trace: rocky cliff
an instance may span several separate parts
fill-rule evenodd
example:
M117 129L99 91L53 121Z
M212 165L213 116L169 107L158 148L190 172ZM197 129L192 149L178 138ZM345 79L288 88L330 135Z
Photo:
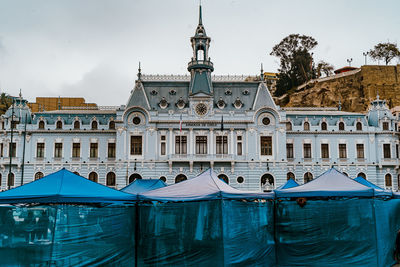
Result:
M376 98L378 92L381 99L387 99L389 107L400 106L400 65L388 66L366 65L358 69L324 78L312 80L305 84L298 87L296 90L276 99L276 103L282 107L337 107L341 101L342 110L356 112L365 112L369 105L370 101Z

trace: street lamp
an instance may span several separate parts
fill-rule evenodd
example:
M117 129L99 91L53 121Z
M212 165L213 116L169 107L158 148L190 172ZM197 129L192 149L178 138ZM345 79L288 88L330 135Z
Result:
M347 59L347 61L349 65L350 66L351 66L351 62L354 60L351 58L349 59Z
M369 52L363 52L363 56L365 57L365 65L367 65L367 57L369 54Z

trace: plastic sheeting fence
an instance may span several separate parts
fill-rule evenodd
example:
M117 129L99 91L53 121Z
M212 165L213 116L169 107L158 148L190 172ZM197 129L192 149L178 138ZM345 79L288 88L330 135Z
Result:
M400 229L400 217L396 215L400 212L400 201L396 200L366 199L349 199L345 200L309 200L304 207L300 207L295 201L280 201L276 203L276 245L278 266L391 266L395 263L393 255L397 231Z
M140 234L138 248L138 266L144 266L240 266L275 266L273 211L273 201L251 202L245 202L233 200L214 200L212 201L144 204L140 206L140 217L139 230Z
M107 265L120 266L195 266L203 265L220 266L391 266L394 262L393 254L397 232L400 228L400 199L365 199L354 199L308 200L303 208L292 200L258 201L220 200L189 202L151 203L141 203L137 206L108 206L104 207L81 205L0 206L0 265L15 266L33 265L82 266L86 265L95 266Z
M135 260L134 248L135 236L135 207L121 206L98 207L83 205L48 205L44 206L19 207L13 206L0 206L0 265L5 266L92 266L108 265L119 266L128 266L133 264Z

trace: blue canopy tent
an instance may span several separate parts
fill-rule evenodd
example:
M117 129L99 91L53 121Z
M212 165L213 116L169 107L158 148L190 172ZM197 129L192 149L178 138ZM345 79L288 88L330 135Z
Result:
M384 243L393 243L386 232L380 230L374 206L378 203L383 204L384 200L376 199L379 194L373 188L360 184L333 168L308 183L297 187L281 190L275 190L276 197L282 200L276 203L276 237L277 261L279 266L309 266L313 264L320 266L352 265L357 266L387 266L393 263L392 253L389 249L380 247ZM389 212L387 208L383 213ZM396 225L396 221L391 224Z
M16 266L27 265L105 265L109 264L126 265L134 263L134 238L135 206L126 204L135 203L135 196L112 189L79 176L67 170L64 169L22 186L0 193L0 203L9 203L5 212L0 206L0 255L3 264Z
M120 191L131 194L135 194L142 193L144 192L153 190L167 186L168 185L161 180L157 179L136 179L136 180L127 186L121 189Z
M139 244L138 265L169 266L203 266L208 264L212 266L230 265L251 266L273 266L275 262L275 256L273 232L273 193L262 193L246 192L235 189L219 179L213 171L209 169L196 177L170 186L139 194L139 199L145 203L140 204Z
M294 180L293 179L289 179L286 183L277 188L277 190L292 188L300 185Z
M392 197L393 196L393 192L390 190L386 190L370 182L364 178L359 176L360 177L355 178L354 180L366 186L374 189L374 192L375 196L379 196L384 197L384 196L388 197Z

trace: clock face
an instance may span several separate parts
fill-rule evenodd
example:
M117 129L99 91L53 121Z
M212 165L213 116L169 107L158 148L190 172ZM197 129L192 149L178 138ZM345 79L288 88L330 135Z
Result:
M204 116L207 112L208 110L207 105L203 104L205 103L200 103L198 104L197 104L195 108L196 114L200 116Z

